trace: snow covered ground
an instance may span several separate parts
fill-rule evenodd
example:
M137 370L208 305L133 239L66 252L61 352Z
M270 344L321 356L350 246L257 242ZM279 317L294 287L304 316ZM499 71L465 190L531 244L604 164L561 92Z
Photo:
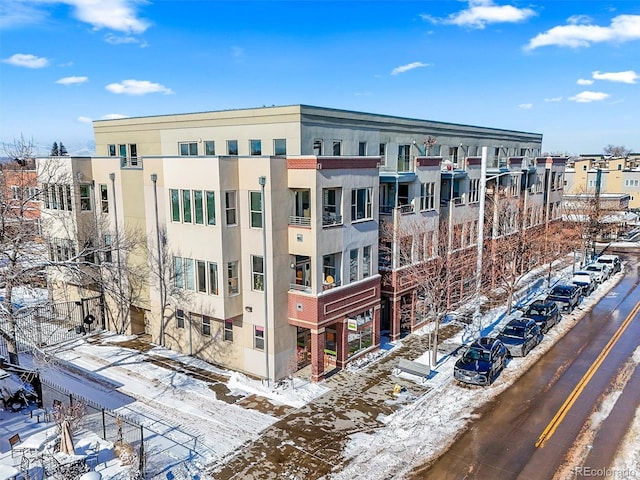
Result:
M60 363L35 365L48 380L143 425L146 439L148 478L208 479L205 466L226 459L244 444L260 437L261 433L281 417L281 408L299 408L327 391L329 383L315 384L296 378L295 389L285 386L268 386L240 374L217 369L202 361L158 347L146 352L123 347L130 338L108 334L97 344L81 339L60 347L55 353ZM351 462L343 471L328 475L333 479L353 479L400 478L418 462L422 462L445 450L456 432L472 420L469 413L510 386L518 377L574 325L575 321L596 303L622 277L622 272L600 287L570 315L564 315L562 320L526 358L514 358L491 387L468 389L457 387L452 380L454 357L444 356L435 368L436 374L428 382L431 390L380 420L386 426L369 433L356 433L351 436L343 453ZM18 423L14 414L0 411L0 463L15 464L8 450L7 438L10 432L19 431L23 439L45 427L22 414ZM630 430L613 467L639 470L640 456L637 449L640 439L640 412ZM95 468L106 478L128 479L128 470L113 458ZM163 368L161 359L210 373L213 380L203 380L173 368ZM497 329L508 320L497 310L487 313L483 319L485 330ZM447 341L453 344L463 344L463 331ZM640 349L632 358L636 364L640 363ZM417 361L428 363L427 353ZM67 364L75 366L73 372L63 367ZM389 354L399 343L382 353ZM354 369L350 374L359 375L359 369ZM420 380L403 373L407 379Z

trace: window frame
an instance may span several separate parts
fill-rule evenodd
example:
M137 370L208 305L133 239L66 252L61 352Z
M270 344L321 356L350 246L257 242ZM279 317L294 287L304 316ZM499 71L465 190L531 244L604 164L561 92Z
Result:
M204 213L203 194L203 190L193 190L193 216L194 224L200 225L204 225Z
M275 139L273 140L274 144L274 156L282 156L287 154L287 149L286 138L282 139Z
M196 291L199 293L207 293L208 290L207 285L207 266L205 261L201 260L195 260L196 286Z
M175 313L176 323L176 328L184 329L185 327L185 316L186 318L185 311L182 309L176 309Z
M259 325L254 325L254 349L264 351L265 346L264 341L265 343L264 327Z
M204 336L211 336L211 317L206 315L202 315L201 318L201 334Z
M356 188L351 190L351 221L353 222L373 220L373 190L370 186L364 188ZM364 215L358 218L360 212ZM364 198L360 197L364 194Z
M224 322L224 341L233 342L233 320L231 319L225 319Z
M358 248L353 248L355 249L350 249L349 254L349 282L351 283L357 281L359 278L359 263L360 253Z
M227 155L233 156L237 156L238 154L238 141L236 140L228 140L226 141L227 145Z
M211 140L206 140L208 141L204 141L205 155L206 156L215 156L215 141Z
M262 212L262 195L261 191L249 191L249 198L250 220L250 228L263 228L262 221L263 217ZM259 204L258 206L259 210L255 209L254 201L257 197Z
M181 197L179 189L169 189L169 194L171 205L171 214L172 222L181 222L182 215L181 212L181 204L180 199Z
M108 188L107 184L99 184L100 197L101 207L101 212L105 214L109 214L109 201Z
M237 192L234 190L225 191L225 220L227 226L234 226L238 225L237 212ZM230 223L230 215L233 215L232 221ZM233 203L233 205L230 204Z
M208 291L209 295L219 295L218 266L216 262L207 262Z
M179 142L179 156L198 156L198 142Z
M233 296L238 295L240 291L239 282L239 262L236 260L227 262L227 292L229 296Z
M250 139L249 142L249 150L250 156L261 156L262 154L262 141L259 139Z
M91 185L84 183L79 185L79 189L80 209L82 211L92 211L91 198ZM62 203L59 204L62 208ZM61 208L59 209L65 209Z
M192 212L192 208L191 203L192 205L191 196L192 198L191 190L185 189L181 189L182 216L183 223L192 223L193 217Z
M264 291L264 257L257 255L250 255L251 268L252 288L253 291Z
M216 226L215 197L215 192L210 190L205 192L205 198L207 221L207 226Z

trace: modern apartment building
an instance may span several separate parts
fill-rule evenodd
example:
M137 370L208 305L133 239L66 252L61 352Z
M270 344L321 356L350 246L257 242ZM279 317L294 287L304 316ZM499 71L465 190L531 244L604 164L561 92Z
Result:
M596 190L596 185L600 183L600 194L625 194L629 195L628 209L640 209L640 153L631 153L625 157L610 157L602 155L584 155L570 158L567 165L565 189L567 193L576 195L581 194L593 194Z
M380 230L388 222L399 224L419 217L430 235L436 235L441 221L449 222L461 246L472 248L478 228L483 146L487 165L486 193L523 196L530 226L558 218L563 183L564 159L540 158L542 135L299 105L94 121L96 157L69 159L70 191L81 213L86 207L105 230L92 240L114 246L106 261L134 269L149 266L149 276L128 310L127 331L149 333L156 343L259 377L279 379L309 363L314 381L379 346L382 331L395 338L420 326L403 318L399 306L412 285L402 281L400 256L380 254ZM124 250L113 242L127 229L144 232L148 249Z

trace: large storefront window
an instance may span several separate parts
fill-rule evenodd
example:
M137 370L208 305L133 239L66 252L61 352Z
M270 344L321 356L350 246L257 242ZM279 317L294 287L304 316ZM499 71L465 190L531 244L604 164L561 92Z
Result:
M373 342L373 317L371 311L367 311L352 318L347 319L348 340L349 348L349 357L350 357L372 346Z

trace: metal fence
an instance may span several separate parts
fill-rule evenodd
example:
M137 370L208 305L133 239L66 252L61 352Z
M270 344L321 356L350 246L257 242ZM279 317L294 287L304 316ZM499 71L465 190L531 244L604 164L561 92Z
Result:
M50 383L46 379L42 379L42 387L43 407L49 412L53 412L58 405L69 406L80 403L84 406L85 412L79 424L80 428L93 432L101 438L119 446L129 448L135 461L135 466L139 472L139 478L145 478L146 454L143 427L131 419L104 408L94 401Z
M32 307L24 307L14 312L15 336L19 353L31 352L35 348L43 348L59 344L76 338L81 335L104 329L104 309L102 297L99 295L94 297L86 298L77 301L43 305ZM5 312L0 317L0 328L5 332L10 332L9 321ZM0 356L8 357L6 341L0 336Z

